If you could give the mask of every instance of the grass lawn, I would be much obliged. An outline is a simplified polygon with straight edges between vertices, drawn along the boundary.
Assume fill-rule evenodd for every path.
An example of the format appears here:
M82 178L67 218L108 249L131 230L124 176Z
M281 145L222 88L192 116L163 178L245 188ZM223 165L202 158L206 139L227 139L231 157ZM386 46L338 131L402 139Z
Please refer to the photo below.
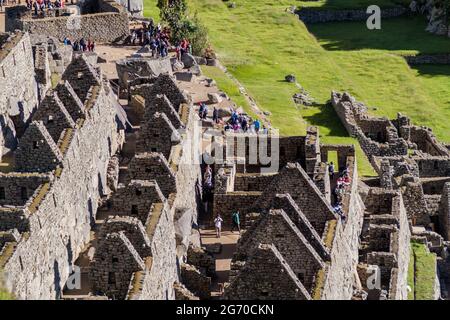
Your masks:
M411 245L411 258L408 273L408 284L411 288L412 292L408 293L408 300L434 300L434 288L436 273L436 255L429 252L424 244L412 242Z
M243 95L240 92L238 87L233 80L228 77L221 69L217 67L207 66L202 66L201 68L204 75L215 80L218 86L222 91L226 92L229 97L239 106L243 107L246 112L251 112L250 106Z
M326 103L329 99L331 90L347 91L366 104L376 107L376 114L394 117L398 111L408 114L416 123L431 126L439 138L450 143L450 130L445 128L449 108L448 78L445 74L438 78L428 70L411 69L397 53L433 47L438 52L439 47L450 44L450 40L429 34L419 34L415 48L411 43L416 40L409 32L418 32L417 20L411 19L391 26L389 31L403 27L403 45L394 41L398 35L383 34L384 43L379 45L380 38L375 34L367 39L362 39L364 30L346 30L353 35L346 38L329 29L346 28L347 22L332 27L322 25L313 30L317 35L318 41L297 17L286 12L286 8L294 4L291 0L236 0L237 7L230 10L222 0L189 0L191 14L197 13L209 30L209 37L221 61L236 78L243 84L262 110L271 111L270 120L273 126L279 129L282 135L303 135L308 124L319 126L322 141L326 143L356 143L347 134L335 113ZM285 74L295 74L299 83L318 101L318 107L298 108L292 100L292 95L298 91L295 85L284 81ZM361 175L373 175L372 170L362 151L358 148L358 163ZM348 7L348 1L320 1L323 6ZM154 12L155 0L145 0L145 9ZM365 6L369 1L360 1L351 3ZM395 1L379 1L387 5ZM361 39L356 44L352 39ZM321 26L329 30L319 30Z

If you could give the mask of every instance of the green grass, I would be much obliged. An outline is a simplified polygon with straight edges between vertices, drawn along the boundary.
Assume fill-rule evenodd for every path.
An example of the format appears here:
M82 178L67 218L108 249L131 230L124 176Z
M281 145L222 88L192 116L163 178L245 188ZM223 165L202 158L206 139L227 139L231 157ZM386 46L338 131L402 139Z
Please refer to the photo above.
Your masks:
M261 109L272 112L269 118L273 127L279 128L282 135L303 135L308 125L319 126L322 142L327 143L355 144L355 139L350 138L332 108L327 105L331 90L347 91L359 100L375 108L374 114L395 117L399 111L409 115L415 123L432 127L439 139L450 142L450 131L446 127L449 112L450 93L447 74L436 76L428 70L411 69L399 54L422 51L428 48L432 52L446 51L450 43L449 39L424 33L418 19L407 20L402 18L382 23L383 32L373 31L368 38L365 23L346 23L318 25L313 27L314 36L296 16L286 12L286 8L296 3L289 0L236 0L237 7L230 10L222 0L189 0L190 13L197 13L208 28L210 40L221 61L236 78L242 83ZM318 101L318 107L298 108L292 100L292 95L298 91L295 85L284 81L285 74L295 74L299 83ZM364 6L374 1L344 1L330 0L311 4L337 8ZM357 155L361 175L373 175L373 170L358 146ZM156 0L145 0L145 8L155 6ZM388 6L396 1L376 1L379 5Z
M234 81L227 76L221 69L217 67L207 66L203 65L201 68L204 75L215 80L219 89L226 93L231 99L239 107L243 107L244 111L253 117L255 117L255 115L246 99L239 90L239 88Z
M413 242L411 244L411 258L408 270L408 284L411 288L412 292L408 293L408 300L434 300L434 288L436 273L436 256L434 253L430 253L424 244Z
M144 8L143 13L144 17L152 18L155 22L159 22L160 20L159 14L159 10L157 6L156 7L157 0L144 0Z

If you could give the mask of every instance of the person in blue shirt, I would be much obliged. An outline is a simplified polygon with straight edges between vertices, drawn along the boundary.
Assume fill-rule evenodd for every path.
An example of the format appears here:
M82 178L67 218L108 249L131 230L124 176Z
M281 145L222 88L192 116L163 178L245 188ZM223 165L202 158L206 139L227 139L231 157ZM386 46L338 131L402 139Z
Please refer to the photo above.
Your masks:
M239 211L237 211L232 214L232 226L231 231L233 232L235 228L240 232L240 220Z

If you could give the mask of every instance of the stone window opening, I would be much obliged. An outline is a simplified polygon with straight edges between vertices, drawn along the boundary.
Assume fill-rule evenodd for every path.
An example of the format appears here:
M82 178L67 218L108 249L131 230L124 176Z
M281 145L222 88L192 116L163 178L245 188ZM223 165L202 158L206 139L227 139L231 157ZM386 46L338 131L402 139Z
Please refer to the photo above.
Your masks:
M141 196L142 195L142 191L138 189L136 189L135 192L136 196Z
M109 272L108 275L108 284L110 285L114 285L116 284L116 280L115 273L113 272Z
M21 271L23 271L24 268L23 267L22 257L20 255L19 257L19 262Z
M284 147L280 147L280 155L281 157L285 157L286 153L286 151Z
M28 199L28 195L27 188L25 187L21 187L21 198L22 200L26 200Z
M276 234L275 237L278 238L284 238L284 234Z
M38 149L38 141L33 141L33 149Z
M47 123L53 123L54 121L53 115L49 115L48 118Z
M305 279L305 273L303 272L299 272L297 275L297 277L300 281L301 282L303 283Z
M132 205L131 208L131 214L134 215L138 215L138 206L136 205Z
M0 200L5 200L6 198L5 188L4 187L0 187Z
M118 263L119 261L119 259L117 257L113 256L112 259L112 263Z
M83 72L78 72L77 74L77 78L80 79L83 77Z
M157 152L157 148L153 147L151 148L151 152Z
M152 172L151 168L145 168L145 173L151 173Z
M264 297L268 297L269 296L269 292L265 290L261 292L261 296Z
M438 161L434 161L434 164L433 165L435 170L439 169L439 165Z
M157 133L155 133L154 132L153 137L158 138L161 136Z

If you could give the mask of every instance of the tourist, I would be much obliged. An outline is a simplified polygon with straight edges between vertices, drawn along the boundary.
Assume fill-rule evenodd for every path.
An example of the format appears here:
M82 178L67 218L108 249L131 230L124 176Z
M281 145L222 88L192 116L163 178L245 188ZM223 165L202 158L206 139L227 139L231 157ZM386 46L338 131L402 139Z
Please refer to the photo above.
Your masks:
M37 1L33 3L34 11L34 13L37 17L38 13L39 6L37 2Z
M258 119L257 118L254 122L254 124L255 132L258 133L260 128L260 123Z
M207 105L205 103L201 103L200 113L199 115L202 120L205 120L207 118L208 110Z
M337 203L333 208L334 212L339 215L339 216L343 221L344 223L346 218L344 213L342 207L341 203Z
M80 50L82 51L86 51L86 42L84 38L81 38L79 43L80 45Z
M78 40L76 40L73 44L73 51L78 51L80 50L80 46Z
M329 175L331 180L335 179L334 178L335 168L333 162L330 162L329 167Z
M235 231L234 230L234 228L238 228L237 229L240 234L240 220L239 211L237 211L232 214L232 225L231 232Z
M219 123L219 118L218 111L215 106L213 109L213 122L217 124Z
M205 106L205 104L201 102L199 104L199 112L198 114L200 119L203 119L203 114Z
M220 214L218 214L215 219L214 221L216 233L216 237L219 238L221 237L221 231L223 219L221 218Z
M133 29L131 33L130 43L133 45L135 45L136 40L137 38L137 34L134 26Z
M350 176L348 174L345 174L344 178L343 176L343 184L347 186L350 185L351 181Z
M246 116L245 118L244 116L241 123L241 127L243 131L243 132L247 132L248 128L248 124Z
M155 57L156 59L157 54L157 50L158 46L155 38L152 37L150 41L150 46L152 53L152 57Z
M206 170L205 168L204 181L211 180L212 178L212 170L210 166L211 165L207 165Z

